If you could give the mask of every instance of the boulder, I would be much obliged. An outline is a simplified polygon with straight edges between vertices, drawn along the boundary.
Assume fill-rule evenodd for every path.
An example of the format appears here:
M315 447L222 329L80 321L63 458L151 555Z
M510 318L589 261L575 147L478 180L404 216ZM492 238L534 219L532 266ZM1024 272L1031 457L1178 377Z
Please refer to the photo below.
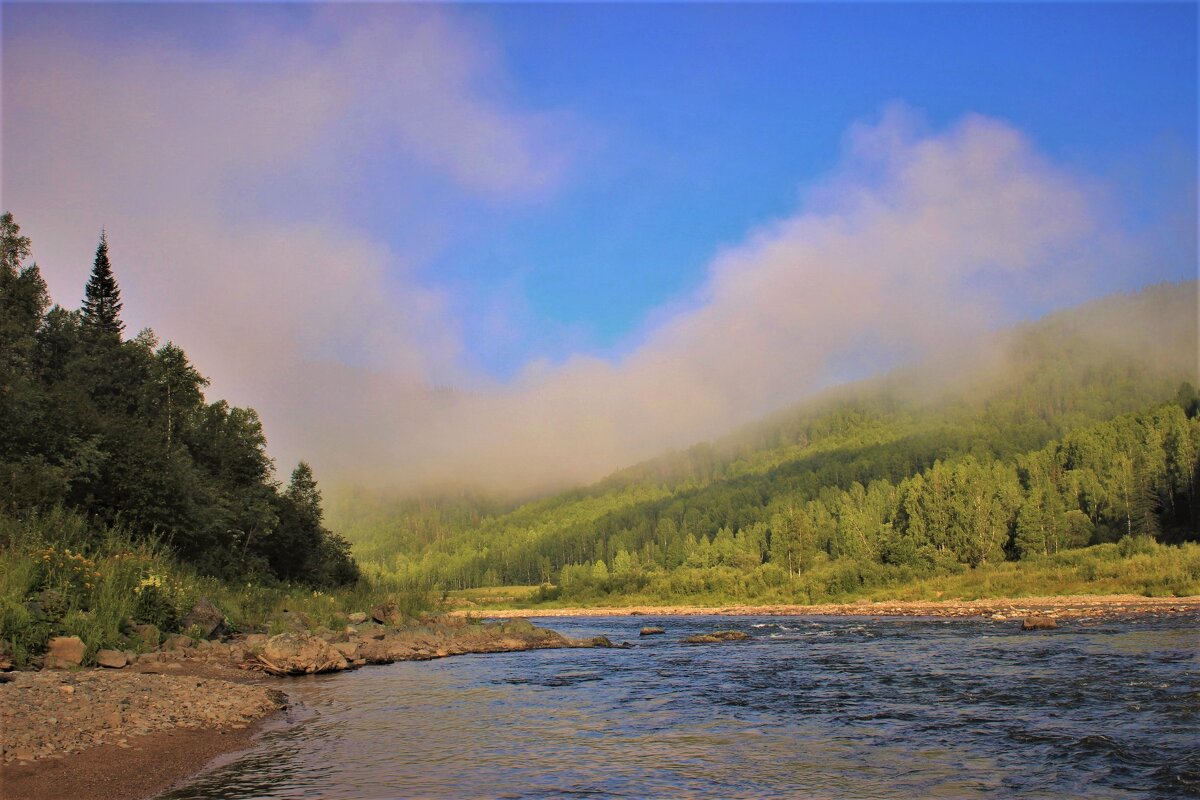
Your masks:
M1021 625L1021 631L1051 630L1058 628L1055 618L1044 616L1029 616L1024 619Z
M717 631L710 634L703 634L690 636L682 640L685 643L697 644L708 643L716 643L732 641L744 641L753 638L748 634L741 631Z
M281 614L281 622L293 631L302 632L310 630L314 627L310 618L302 612L291 611L284 608Z
M207 598L201 598L181 621L180 625L183 630L195 630L199 639L212 639L219 638L227 632L226 619L224 614Z
M158 646L161 637L158 628L152 624L135 624L131 626L132 635L141 641L147 647L153 648Z
M367 615L362 612L355 612L348 615L348 621L355 626L363 623L367 621Z
M278 634L270 638L257 658L258 666L265 671L278 675L295 674L312 674L346 669L347 663L346 658L330 645L319 638L300 632Z
M594 636L583 641L594 648L627 648L631 646L627 641L623 644L618 644L606 636Z
M113 669L120 669L125 667L128 663L128 658L124 652L115 650L104 649L97 652L96 657L96 662L98 666Z
M249 634L244 637L243 645L250 650L259 650L268 642L268 636L264 634Z
M78 636L60 636L49 639L45 660L45 667L52 669L63 669L81 665L85 654L86 646Z
M173 634L166 637L165 641L163 642L162 649L166 651L174 651L192 649L195 647L195 641L189 636L178 634Z
M397 626L403 621L403 616L395 602L388 602L379 605L372 609L371 616L372 620L382 625Z
M359 636L365 639L382 639L386 634L386 630L379 625L368 624L357 627L356 631Z
M375 664L390 663L395 660L391 653L392 648L390 647L388 642L382 639L372 639L363 643L357 650L358 657L369 663Z
M359 646L357 643L346 641L332 643L332 647L348 659L353 659L357 657Z
M647 626L641 628L639 636L645 636L665 634L665 630L661 627L653 626Z

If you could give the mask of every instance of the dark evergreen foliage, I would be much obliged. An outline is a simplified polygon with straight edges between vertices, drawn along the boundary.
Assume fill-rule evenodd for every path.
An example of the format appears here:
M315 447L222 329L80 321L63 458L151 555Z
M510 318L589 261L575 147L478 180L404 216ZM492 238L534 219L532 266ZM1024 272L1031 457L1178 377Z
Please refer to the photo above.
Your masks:
M123 341L120 293L102 236L81 312L51 308L37 265L21 266L31 249L9 213L0 222L0 420L0 512L24 516L63 506L82 512L99 526L120 522L139 536L161 538L184 560L209 573L225 577L279 578L324 587L356 581L359 573L344 539L323 527L319 492L310 468L303 464L286 492L278 489L260 420L252 409L232 408L223 401L207 402L203 392L208 383L176 344L161 344L150 330Z
M119 317L122 307L119 289L109 261L106 233L102 231L100 241L97 248L92 272L85 287L85 293L82 309L82 320L85 331L96 338L107 340L119 340L124 330L124 324Z

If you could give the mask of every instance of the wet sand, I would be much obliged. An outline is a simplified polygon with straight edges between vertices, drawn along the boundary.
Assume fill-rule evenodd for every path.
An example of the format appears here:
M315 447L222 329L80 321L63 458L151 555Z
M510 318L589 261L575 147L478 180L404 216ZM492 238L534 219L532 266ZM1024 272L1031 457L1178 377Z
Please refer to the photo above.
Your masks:
M155 796L202 769L220 755L247 748L263 723L282 708L282 696L254 674L228 666L188 661L119 670L48 671L15 674L13 680L0 686L0 706L5 762L0 768L0 798L7 800L57 800L70 797L85 797L89 800L138 800Z
M249 747L254 731L286 705L286 681L264 674L255 655L237 647L208 647L151 653L146 660L122 669L47 670L10 673L0 687L0 742L3 746L0 786L1 800L52 800L83 796L91 800L135 800L156 796L206 767L218 756ZM354 658L354 665L430 659L469 653L509 652L547 647L589 647L594 643L570 641L552 632L526 625L473 625L459 619L436 624L395 629L370 624L361 638L347 633L334 637Z
M255 735L262 725L262 721L240 728L230 727L168 730L129 738L126 745L104 744L61 758L9 765L0 768L0 797L13 800L61 800L65 798L87 798L91 800L141 800L154 797L203 769L219 756L249 748Z

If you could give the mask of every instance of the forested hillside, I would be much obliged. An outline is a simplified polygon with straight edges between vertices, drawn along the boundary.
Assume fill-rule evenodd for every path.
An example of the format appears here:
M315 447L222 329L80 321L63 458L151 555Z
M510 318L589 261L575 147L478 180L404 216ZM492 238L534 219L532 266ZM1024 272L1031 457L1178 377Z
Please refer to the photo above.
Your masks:
M1173 542L1196 539L1200 510L1196 489L1200 428L1196 395L1196 283L1155 287L1050 316L950 359L837 390L724 438L623 470L598 484L511 508L471 495L402 503L346 494L333 507L361 556L406 580L446 588L543 583L542 597L749 595L788 591L802 575L819 574L837 590L1044 556L1072 548L1121 540Z
M161 341L148 329L128 339L121 317L122 301L103 234L79 311L51 305L37 264L26 264L32 248L9 213L0 222L0 515L24 523L61 508L79 514L94 538L117 526L138 540L157 539L179 559L206 574L224 577L283 579L322 587L354 582L359 575L346 541L323 526L320 493L310 467L299 463L285 488L277 483L261 423L254 410L205 400L207 381L176 344Z

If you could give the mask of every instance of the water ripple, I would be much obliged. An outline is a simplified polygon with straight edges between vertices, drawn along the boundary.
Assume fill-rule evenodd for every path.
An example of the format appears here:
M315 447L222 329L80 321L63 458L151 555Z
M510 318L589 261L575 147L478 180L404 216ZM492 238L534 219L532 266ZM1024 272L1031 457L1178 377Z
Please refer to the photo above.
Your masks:
M781 798L922 796L931 798L1200 797L1200 670L1196 615L1067 624L1048 634L1019 634L1013 624L984 620L797 618L557 618L547 623L569 635L634 639L642 624L662 625L669 634L641 640L633 650L565 650L477 656L369 668L352 673L298 680L288 686L302 703L298 722L266 732L255 749L167 796L173 800L205 798ZM749 643L696 647L679 644L682 637L719 628L746 630L756 638Z

